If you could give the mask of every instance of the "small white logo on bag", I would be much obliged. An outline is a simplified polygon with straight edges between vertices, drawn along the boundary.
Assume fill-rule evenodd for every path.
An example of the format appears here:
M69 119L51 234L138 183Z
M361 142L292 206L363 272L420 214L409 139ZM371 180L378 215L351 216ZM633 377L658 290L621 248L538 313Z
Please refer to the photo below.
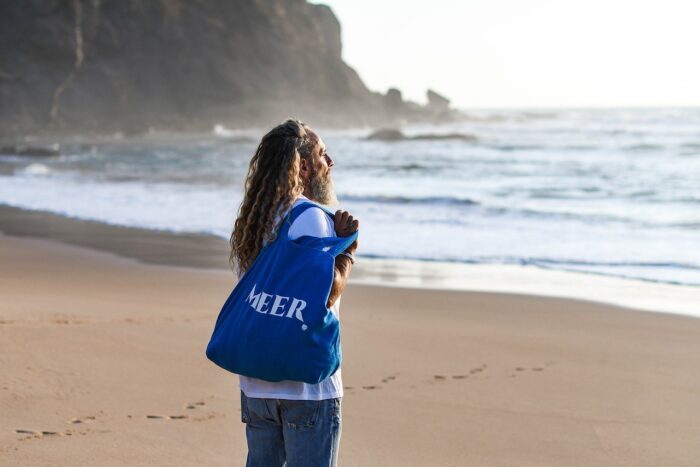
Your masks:
M288 297L279 295L273 295L261 291L256 293L257 284L254 285L245 301L257 312L274 316L281 317L290 318L294 317L303 323L304 321L302 312L306 307L306 301L292 297ZM301 330L306 330L308 327L304 323Z

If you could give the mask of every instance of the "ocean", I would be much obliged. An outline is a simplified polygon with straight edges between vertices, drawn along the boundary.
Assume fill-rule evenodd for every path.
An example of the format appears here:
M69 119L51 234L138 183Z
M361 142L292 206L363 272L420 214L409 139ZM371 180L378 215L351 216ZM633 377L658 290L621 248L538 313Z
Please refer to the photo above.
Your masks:
M467 121L440 125L409 125L401 130L408 136L460 133L475 139L409 139L393 142L366 140L371 129L323 130L323 125L310 122L322 136L335 163L334 178L341 208L349 210L361 221L360 256L483 264L520 264L669 283L700 286L700 109L637 109L469 110ZM122 225L178 232L208 233L228 239L241 200L246 167L264 130L233 130L217 125L210 133L193 135L159 134L130 138L120 136L59 143L60 157L40 159L9 155L0 156L0 204ZM54 143L36 137L35 144Z

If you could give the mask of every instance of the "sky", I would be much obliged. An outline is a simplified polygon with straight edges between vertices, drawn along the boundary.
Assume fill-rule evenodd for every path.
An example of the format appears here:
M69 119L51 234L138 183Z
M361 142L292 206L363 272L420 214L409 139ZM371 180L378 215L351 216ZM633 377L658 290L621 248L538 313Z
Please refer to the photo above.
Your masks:
M422 0L329 0L312 2L330 5L341 23L344 60L356 70L371 90L384 92L391 87L399 88L406 99L424 103L426 90L430 88L450 98L455 106L466 108L531 107L615 107L700 106L700 0Z

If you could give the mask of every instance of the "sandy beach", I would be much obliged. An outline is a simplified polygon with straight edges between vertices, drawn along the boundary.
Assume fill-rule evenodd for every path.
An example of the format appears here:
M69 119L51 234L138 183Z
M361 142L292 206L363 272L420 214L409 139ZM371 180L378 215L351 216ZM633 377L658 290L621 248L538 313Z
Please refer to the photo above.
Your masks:
M452 466L698 466L700 448L700 320L691 316L648 312L583 300L510 293L417 289L352 283L342 298L344 400L340 466L440 465ZM219 252L226 242L87 223L2 207L0 245L0 464L10 466L63 465L244 465L246 449L236 377L212 365L203 354L218 311L235 282Z

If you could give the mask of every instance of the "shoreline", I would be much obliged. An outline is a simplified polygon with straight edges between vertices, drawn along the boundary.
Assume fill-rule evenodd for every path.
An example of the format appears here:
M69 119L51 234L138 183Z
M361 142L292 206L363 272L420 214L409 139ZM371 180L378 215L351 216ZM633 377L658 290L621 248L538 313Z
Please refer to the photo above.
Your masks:
M591 273L558 270L530 265L496 265L449 262L370 258L360 256L350 281L355 284L410 289L477 291L575 299L645 311L676 314L700 318L700 287L653 282ZM101 222L71 218L50 212L29 210L0 204L0 232L8 235L39 238L110 253L147 264L232 272L228 264L228 242L218 237L206 234L179 233L114 225Z

